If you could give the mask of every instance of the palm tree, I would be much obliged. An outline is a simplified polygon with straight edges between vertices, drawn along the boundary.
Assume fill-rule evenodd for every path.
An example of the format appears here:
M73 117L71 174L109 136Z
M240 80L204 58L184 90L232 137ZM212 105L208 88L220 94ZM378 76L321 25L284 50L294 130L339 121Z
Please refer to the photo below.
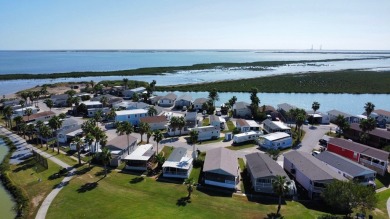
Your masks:
M22 113L24 116L24 114L23 110L26 103L24 100L20 100L19 102L19 106L20 104L22 109Z
M139 125L139 131L141 138L141 142L143 142L143 135L148 132L151 128L149 124L144 122L140 122Z
M107 137L104 131L98 127L96 126L92 128L91 133L94 137L95 139L95 143L94 150L92 151L98 152L98 145L97 145L102 139L107 138Z
M28 124L26 128L27 133L29 138L30 141L32 136L33 138L35 128L34 124Z
M104 178L105 177L107 176L107 168L108 170L107 165L110 163L111 159L111 153L107 147L105 147L101 150L103 151L99 153L99 158L102 162L104 166L105 172Z
M24 101L24 103L28 104L29 92L22 92L20 95L21 97Z
M24 139L26 134L27 128L27 127L26 123L21 123L19 126L19 128L23 136Z
M315 101L315 102L312 103L312 108L314 112L315 115L316 111L320 108L320 103Z
M8 128L9 126L12 130L12 117L13 111L11 107L12 106L8 106L3 109L3 113L5 117L8 122Z
M375 109L375 105L373 103L369 102L367 102L364 107L366 114L367 117L371 116L370 115L374 110Z
M199 134L198 131L194 130L191 130L189 134L190 134L190 138L189 139L191 143L193 146L193 157L196 158L195 145L197 143Z
M111 108L110 110L106 115L107 120L112 121L114 121L116 116L116 113L114 108Z
M191 197L191 195L193 191L194 182L193 178L187 178L185 181L185 183L187 186L188 195L187 198L190 199Z
M280 154L280 150L278 149L271 149L273 148L269 149L266 151L266 154L274 160L276 161L278 158Z
M50 128L53 128L51 129L55 131L52 133L58 134L57 131L59 129L62 127L63 121L59 118L61 117L55 116L53 116L49 121L48 125L49 125ZM58 136L56 136L57 142L56 140L57 144L57 152L59 155L59 145ZM54 148L53 149L54 151Z
M229 100L228 102L231 109L233 106L237 101L237 98L238 97L234 96L230 99Z
M375 129L376 125L376 122L374 118L369 117L368 119L362 119L360 122L359 126L363 133L361 136L361 140L365 143L366 143L369 137L369 132Z
M150 116L154 116L157 115L157 110L153 107L155 106L150 106L147 113L149 117Z
M27 108L25 112L25 114L28 118L27 122L28 120L29 122L29 118L33 113L33 112L31 108Z
M298 114L298 116L296 118L296 124L298 131L298 136L297 140L300 141L301 133L301 128L305 121L305 119L306 119L304 114Z
M100 99L101 104L102 102L103 107L107 107L109 102L109 100L107 96L102 96Z
M335 121L335 123L338 127L339 129L338 133L338 137L340 137L342 132L343 134L348 128L349 130L350 125L343 115L338 115Z
M96 121L96 125L100 122L102 121L103 117L103 111L100 109L96 111L94 115L94 120Z
M42 137L41 140L41 148L42 146L42 138L46 138L44 139L46 139L46 148L48 151L48 142L47 140L51 135L52 137L52 132L50 128L48 126L44 125L39 129L41 130L39 130L41 137Z
M170 126L173 130L175 136L176 129L178 128L178 117L172 116L170 120Z
M158 154L159 151L158 148L159 143L164 139L164 135L163 134L160 130L156 130L153 135L154 139L153 139L156 143L157 144L157 148L156 153Z
M127 78L123 78L123 84L125 88L123 89L126 90L127 90L129 80Z
M217 91L214 87L209 93L209 100L210 98L213 104L214 107L215 105L215 101L218 101L219 100L219 96Z
M38 102L40 95L40 91L34 91L33 94L33 96L36 101L35 106L38 107Z
M147 144L149 144L150 138L153 134L153 130L149 129L147 133L146 132L147 136Z
M138 93L133 93L132 97L132 101L134 102L138 102L140 98Z
M40 90L41 91L39 91L41 95L46 95L48 93L47 88L47 86L45 85L43 85Z
M23 122L23 117L19 116L17 116L13 118L14 121L16 125L18 133L19 133L20 129L20 126Z
M185 118L183 117L178 117L177 124L177 128L178 128L180 132L180 137L182 133L182 130L186 124Z
M50 110L51 111L52 107L53 109L54 103L52 99L46 99L44 102L46 105Z
M130 122L126 121L124 122L120 122L122 123L117 122L116 125L116 129L117 129L116 133L120 135L126 134L127 135L128 147L128 155L130 151L129 150L130 144L129 137L130 135L133 131L133 127Z
M36 144L38 144L38 136L42 137L41 134L41 129L43 125L44 127L44 122L42 120L38 120L35 124L35 127L37 131L37 135L38 135L36 139ZM41 148L43 144L42 142L42 138L40 138L41 140Z
M73 141L76 145L78 156L78 162L80 166L81 164L81 148L84 143L80 137L76 136Z
M279 196L279 199L277 213L275 214L279 215L281 207L282 199L282 198L285 194L289 192L289 189L287 185L286 184L286 177L284 176L277 175L275 180L272 181L273 190L275 194Z

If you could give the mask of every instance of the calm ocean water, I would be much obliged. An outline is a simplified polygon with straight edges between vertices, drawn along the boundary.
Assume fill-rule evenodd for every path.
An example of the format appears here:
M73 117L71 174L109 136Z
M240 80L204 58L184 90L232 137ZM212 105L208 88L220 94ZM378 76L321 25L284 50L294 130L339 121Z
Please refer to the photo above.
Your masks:
M236 69L190 71L154 76L128 76L129 80L138 80L150 82L155 79L158 85L170 85L206 82L230 79L239 79L291 73L332 71L346 69L363 69L390 70L390 59L384 59L379 57L390 57L390 51L258 51L0 51L0 74L17 73L29 73L33 74L80 71L105 71L131 69L145 67L174 66L189 65L203 63L230 62L280 61L299 60L319 60L313 65L298 64L279 67L263 71L252 71ZM330 108L332 102L337 102L340 109L346 108L346 111L354 114L361 113L362 100L369 100L384 108L390 110L389 95L371 95L329 94L264 94L265 99L270 98L277 103L293 101L298 103L297 106L304 108L314 100L326 99ZM52 80L21 80L1 81L0 95L9 94L24 89L47 83L81 81L122 80L122 76L104 77L61 78ZM372 58L377 57L379 59L365 60L350 60L334 62L320 62L326 59L343 59ZM340 101L342 96L345 101ZM232 94L226 94L230 98Z

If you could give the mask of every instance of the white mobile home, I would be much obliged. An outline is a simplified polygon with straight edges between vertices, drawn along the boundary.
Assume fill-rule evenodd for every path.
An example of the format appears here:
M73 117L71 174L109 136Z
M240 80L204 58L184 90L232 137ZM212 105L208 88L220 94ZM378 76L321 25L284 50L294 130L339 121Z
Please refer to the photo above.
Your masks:
M213 127L220 128L222 131L225 128L226 120L223 118L219 116L214 115L210 115L209 122L210 120L210 125L215 126Z
M284 149L292 146L293 141L291 136L288 134L284 132L274 132L276 133L272 133L265 135L261 136L258 141L260 146L263 148L270 149Z
M12 117L23 116L21 117L26 116L26 111L27 109L31 109L32 110L32 114L35 114L41 109L32 106L26 107L14 110Z
M213 126L205 126L201 127L197 127L192 130L196 130L198 133L198 140L201 141L205 140L218 139L220 136L220 128L217 128Z
M247 132L234 135L233 140L233 144L238 144L243 143L249 141L256 141L262 134L261 132L249 131L251 132Z
M161 98L159 102L159 106L164 107L169 107L173 106L177 98L177 95L173 93L170 93Z
M151 144L144 144L146 145L141 145L136 148L131 154L126 156L124 159L126 162L126 167L124 168L131 170L138 170L143 171L147 170L148 164L151 160L155 152L153 149L153 145Z
M187 149L186 148L178 147L180 148L175 148L168 158L164 163L162 167L163 169L163 177L180 178L184 179L188 178L191 172L193 159L190 154L187 153Z
M269 119L267 119L263 121L263 126L264 130L268 133L280 132L284 132L290 134L291 132L291 128L286 125L282 122L278 121L272 121Z
M253 120L237 119L236 122L236 127L240 129L241 132L256 131L260 131L260 126L257 122Z

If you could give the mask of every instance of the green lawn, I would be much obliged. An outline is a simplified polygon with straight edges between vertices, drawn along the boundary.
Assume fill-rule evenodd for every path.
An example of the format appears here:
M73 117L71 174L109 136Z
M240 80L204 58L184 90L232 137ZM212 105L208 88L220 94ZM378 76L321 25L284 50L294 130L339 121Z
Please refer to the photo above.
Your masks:
M161 154L163 154L165 158L168 158L170 154L171 154L174 149L172 146L164 146L160 153Z
M377 194L378 201L377 205L377 209L374 210L368 213L374 216L374 218L380 218L387 219L388 217L387 209L386 204L387 201L390 197L390 191L389 189L382 192L378 193Z
M201 144L198 143L197 146L201 145L200 146L203 144L207 144L219 142L223 141L225 138L224 137L220 137L220 138L208 140L205 140L201 141Z
M195 190L193 193L190 201L186 200L187 193L186 186L182 184L161 182L155 180L151 178L144 178L137 175L125 174L113 171L109 174L107 178L101 178L95 175L102 170L98 166L75 178L60 192L50 207L47 218L151 218L262 218L266 217L269 213L276 212L277 205L273 203L265 202L261 200L254 202L248 201L247 197L226 194L224 193L219 194L214 191L203 192ZM286 218L314 218L322 213L305 208L301 203L287 201L282 207L281 212Z
M202 122L202 126L206 126L210 125L210 122L208 117L206 118L204 118Z
M233 131L235 127L234 123L230 120L226 122L226 124L228 128L228 129L221 132L225 133L232 132Z
M256 145L257 144L249 143L248 144L244 144L235 146L232 146L234 145L226 147L227 149L234 150L240 150L248 148L255 147Z
M245 163L243 159L244 158L238 158L238 161L240 169L240 173L244 173L242 172L244 171L246 167L245 168ZM243 181L241 181L241 186L240 184L241 192L245 194L245 186Z
M189 178L192 178L196 184L197 183L199 182L199 178L201 174L202 168L203 167L197 166L194 164L194 165ZM200 154L198 158L199 159L203 161L205 160L205 156L206 154L207 153L204 152L200 153Z
M377 186L376 188L378 189L385 186L388 187L390 184L390 174L388 173L386 173L385 176L382 176L378 174L377 173L375 182Z
M60 170L59 166L49 160L48 159L48 164L49 168L47 170L42 167L38 164L32 159L29 159L19 164L10 166L11 170L9 176L14 183L19 187L20 187L29 200L29 214L26 218L35 218L36 213L44 199L51 191L55 185L57 185L62 179L62 177L53 179L48 178Z
M57 154L57 148L54 148L54 153L51 147L47 151L45 145L41 148L39 144L39 146L35 145L32 145L35 147L59 159L69 165L72 166L78 163L78 161L70 157L70 155L66 155L61 153L59 154Z

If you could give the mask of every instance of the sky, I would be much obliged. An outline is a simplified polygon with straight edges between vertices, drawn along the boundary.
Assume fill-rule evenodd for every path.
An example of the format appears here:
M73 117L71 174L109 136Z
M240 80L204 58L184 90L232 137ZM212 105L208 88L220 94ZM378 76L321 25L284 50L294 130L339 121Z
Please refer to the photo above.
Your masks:
M295 1L267 0L240 1L234 0L136 0L131 1L119 0L115 1L99 0L19 0L15 1L0 0L0 50L45 50L68 49L307 49L314 48L346 50L390 50L390 0L369 1L365 0L299 0Z

